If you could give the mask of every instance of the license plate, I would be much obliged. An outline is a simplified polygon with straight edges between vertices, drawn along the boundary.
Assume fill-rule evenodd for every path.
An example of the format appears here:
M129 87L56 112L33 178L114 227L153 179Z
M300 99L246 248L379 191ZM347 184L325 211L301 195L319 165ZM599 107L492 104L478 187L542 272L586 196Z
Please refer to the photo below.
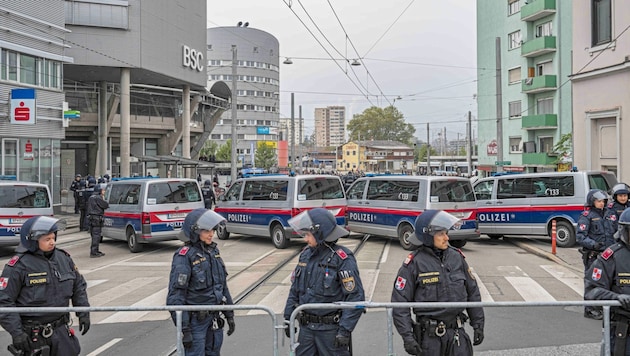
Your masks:
M185 218L187 214L185 213L172 213L167 215L169 219L174 219Z
M28 219L24 218L12 218L8 221L12 224L23 224Z

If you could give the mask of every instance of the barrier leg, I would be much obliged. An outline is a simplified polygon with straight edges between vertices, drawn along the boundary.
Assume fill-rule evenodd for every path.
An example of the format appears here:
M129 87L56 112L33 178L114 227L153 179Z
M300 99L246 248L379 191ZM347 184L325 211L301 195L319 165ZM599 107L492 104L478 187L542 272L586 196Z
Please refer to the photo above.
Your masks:
M393 338L394 334L393 329L393 309L391 308L387 308L387 316L388 348L388 356L392 356L394 355L393 342Z

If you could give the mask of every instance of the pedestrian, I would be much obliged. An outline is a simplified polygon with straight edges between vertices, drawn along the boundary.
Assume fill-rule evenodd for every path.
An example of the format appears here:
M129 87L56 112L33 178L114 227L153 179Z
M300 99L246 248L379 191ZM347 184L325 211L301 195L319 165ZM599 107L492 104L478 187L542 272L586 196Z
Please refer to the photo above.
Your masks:
M90 235L91 235L90 258L96 258L101 257L106 254L99 250L99 245L102 238L102 228L104 220L104 215L105 209L109 208L109 203L104 200L105 191L103 185L97 185L94 189L94 193L88 199L86 212L88 220Z
M212 207L215 203L215 197L213 183L209 180L205 180L203 185L201 189L204 201L205 208L208 209L212 209Z
M615 236L616 243L609 247L595 259L585 276L585 300L617 300L621 303L621 307L611 307L611 322L610 335L612 356L630 355L630 339L628 335L630 320L630 222L630 209L625 209L618 219L619 229Z
M604 210L606 205L607 194L601 190L597 189L593 189L588 192L585 205L585 209L578 219L577 226L576 241L581 247L579 250L582 255L585 273L587 272L599 253L614 243L612 226L612 222L608 220ZM601 307L584 306L584 317L599 320L603 318Z
M448 230L459 227L460 222L457 218L446 212L437 210L425 210L415 219L415 233L409 237L409 241L418 248L407 256L398 272L392 293L391 302L481 302L479 287L463 254L459 249L449 246ZM412 355L455 355L462 356L473 355L473 347L482 343L484 336L485 315L481 307L469 307L464 314L464 308L413 308L415 321L412 317L410 308L397 308L393 309L394 325L403 340L405 351ZM464 328L464 323L469 320L474 331L472 343Z
M77 173L69 189L73 192L74 202L74 212L75 214L79 213L79 200L80 200L78 196L77 191L81 189L81 184L82 178L81 174Z
M335 243L340 238L350 233L337 224L331 212L323 208L316 208L301 213L292 218L288 222L295 232L303 236L307 244L300 254L299 261L291 276L292 283L284 311L285 324L289 321L292 313L299 305L311 303L358 302L365 300L364 292L356 260L352 252L347 248ZM296 355L351 355L351 335L362 313L361 309L333 309L312 309L303 311L297 318L301 327L299 334ZM288 338L291 333L288 325L285 331Z
M612 231L615 232L618 230L617 222L621 214L626 208L630 207L630 203L628 200L628 195L630 194L630 190L627 184L623 183L619 183L612 187L612 196L613 200L607 205L606 212L607 217L611 222L612 227Z
M20 232L20 244L16 250L16 254L7 263L0 278L0 307L22 307L26 308L39 307L68 307L71 300L74 307L89 307L86 282L69 254L65 251L56 247L57 232L66 228L66 221L47 216L36 216L28 219L23 225ZM72 327L69 312L47 313L33 311L26 313L0 313L0 325L12 336L12 344L8 347L13 355L75 356L80 354L80 345ZM90 329L90 317L88 312L76 312L79 322L79 330L83 336Z
M217 226L226 221L223 217L211 210L200 208L189 212L184 221L180 238L185 241L185 245L174 254L171 268L167 299L166 305L232 305L233 301L227 285L227 271L216 244L213 240ZM183 343L186 355L195 355L218 356L223 342L223 329L225 322L219 312L209 311L182 312L182 321ZM227 321L228 327L227 335L231 336L235 332L234 310L226 310L221 312ZM176 321L175 313L171 312L173 321Z

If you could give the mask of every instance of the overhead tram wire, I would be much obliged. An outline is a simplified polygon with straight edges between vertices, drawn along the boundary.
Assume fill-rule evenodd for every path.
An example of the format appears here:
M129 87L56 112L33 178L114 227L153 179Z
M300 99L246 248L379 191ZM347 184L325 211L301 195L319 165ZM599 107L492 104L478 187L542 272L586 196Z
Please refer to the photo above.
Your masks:
M410 2L394 21L385 31L374 43L366 52L363 56L367 56L371 51L398 21L402 16L409 8L413 3L416 0L411 0Z

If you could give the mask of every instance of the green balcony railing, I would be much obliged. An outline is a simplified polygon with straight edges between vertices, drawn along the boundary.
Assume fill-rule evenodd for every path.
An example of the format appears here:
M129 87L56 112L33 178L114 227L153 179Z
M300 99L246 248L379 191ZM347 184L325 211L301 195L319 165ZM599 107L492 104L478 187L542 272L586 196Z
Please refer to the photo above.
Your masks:
M554 165L556 160L556 156L550 156L546 153L522 153L522 161L523 165Z
M533 57L538 56L556 51L556 36L545 36L543 37L539 37L529 41L524 42L521 48L521 55L525 57Z
M522 21L534 21L539 19L550 15L556 13L556 0L530 0L529 3L521 7L520 12Z
M529 94L538 93L548 91L557 90L557 75L543 75L541 76L532 77L522 80L522 92Z
M541 114L539 115L530 115L522 116L522 129L530 130L537 129L542 129L557 128L557 114Z

